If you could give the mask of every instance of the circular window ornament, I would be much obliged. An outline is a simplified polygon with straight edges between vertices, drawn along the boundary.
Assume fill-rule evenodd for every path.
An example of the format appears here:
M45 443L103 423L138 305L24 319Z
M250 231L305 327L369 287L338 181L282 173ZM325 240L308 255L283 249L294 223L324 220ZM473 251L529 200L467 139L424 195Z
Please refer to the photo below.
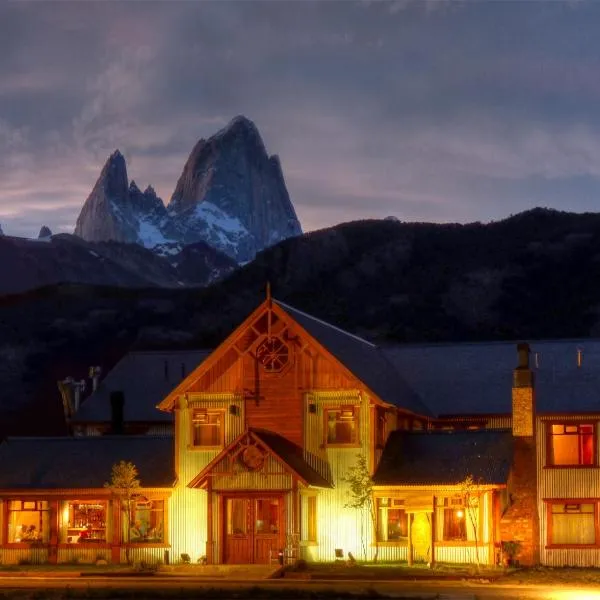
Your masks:
M285 343L278 337L268 337L261 342L257 348L256 353L257 360L267 372L280 372L286 367L289 361L289 349Z
M256 446L248 446L242 451L241 456L241 460L244 465L250 470L259 470L263 466L265 458L263 453Z

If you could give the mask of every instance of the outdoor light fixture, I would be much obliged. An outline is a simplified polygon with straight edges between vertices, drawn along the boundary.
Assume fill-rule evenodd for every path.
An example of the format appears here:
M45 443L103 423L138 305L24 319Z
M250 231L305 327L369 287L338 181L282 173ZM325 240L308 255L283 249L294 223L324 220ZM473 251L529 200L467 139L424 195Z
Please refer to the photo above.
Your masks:
M456 516L458 519L462 519L464 516L464 511L462 509L458 509L456 512Z

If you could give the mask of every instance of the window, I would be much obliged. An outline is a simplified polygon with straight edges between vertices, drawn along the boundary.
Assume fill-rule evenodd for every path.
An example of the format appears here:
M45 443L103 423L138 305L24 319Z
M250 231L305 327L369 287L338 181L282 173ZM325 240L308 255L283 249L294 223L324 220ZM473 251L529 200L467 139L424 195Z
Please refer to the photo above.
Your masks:
M205 409L194 409L192 415L192 436L193 446L204 447L214 447L223 445L223 419L224 415L223 411L209 411Z
M47 543L49 538L49 507L47 501L10 500L8 504L8 543Z
M317 520L316 516L317 506L317 496L313 495L309 495L300 497L300 512L301 534L301 540L307 542L317 542Z
M330 409L326 410L326 426L327 444L334 445L355 445L358 441L358 421L355 407L351 406L343 406L338 409Z
M548 425L548 464L554 466L559 466L594 465L594 424L585 424L555 423Z
M408 536L408 516L404 509L404 500L393 498L377 498L377 541L383 542L386 541L399 541Z
M228 498L226 510L227 516L227 535L246 535L248 532L248 524L249 502L246 498Z
M164 543L164 500L149 500L145 498L138 498L135 502L129 524L129 543Z
M106 525L107 511L105 502L81 501L68 501L63 503L62 510L62 518L61 539L62 543L104 543L106 540Z
M566 504L552 503L549 506L548 516L549 520L548 529L548 543L552 545L592 545L596 543L595 524L595 503L589 503L585 504L573 503Z
M475 523L473 523L471 517L465 508L463 499L459 497L449 498L438 498L436 509L436 528L438 541L475 541L475 528L478 523L478 504L473 503L474 516Z

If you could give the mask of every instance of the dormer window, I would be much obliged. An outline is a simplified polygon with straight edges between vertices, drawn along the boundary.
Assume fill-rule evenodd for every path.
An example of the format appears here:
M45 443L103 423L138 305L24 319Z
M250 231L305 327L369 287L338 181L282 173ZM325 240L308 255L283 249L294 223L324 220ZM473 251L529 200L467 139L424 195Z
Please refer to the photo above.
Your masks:
M193 409L192 414L192 445L195 447L219 447L223 445L224 433L224 411L203 409Z
M326 419L326 441L327 445L358 445L358 411L356 406L342 406L336 409L328 409L325 411Z

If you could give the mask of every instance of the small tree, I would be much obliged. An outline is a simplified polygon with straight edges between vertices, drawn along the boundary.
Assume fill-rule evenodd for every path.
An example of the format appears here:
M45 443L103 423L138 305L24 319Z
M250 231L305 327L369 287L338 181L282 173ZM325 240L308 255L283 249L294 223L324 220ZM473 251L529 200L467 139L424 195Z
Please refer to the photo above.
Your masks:
M479 557L479 543L478 532L480 499L482 491L480 483L475 480L470 473L460 485L464 503L465 512L473 529L475 546L475 562L478 570L480 566Z
M363 513L367 513L370 518L375 536L375 547L374 562L376 563L378 559L378 553L377 516L376 509L373 499L373 482L367 464L366 457L362 454L358 454L356 464L349 468L342 480L349 484L349 500L345 505L346 508L352 508ZM363 521L361 518L361 539L363 546L363 550L366 558L366 549L363 525Z
M126 515L124 522L125 526L126 558L127 562L130 563L130 550L129 546L130 540L131 515L133 510L134 499L140 487L140 483L137 469L133 463L121 461L113 465L111 475L110 481L105 483L105 487L111 490L112 494L116 497L120 504L121 512Z

